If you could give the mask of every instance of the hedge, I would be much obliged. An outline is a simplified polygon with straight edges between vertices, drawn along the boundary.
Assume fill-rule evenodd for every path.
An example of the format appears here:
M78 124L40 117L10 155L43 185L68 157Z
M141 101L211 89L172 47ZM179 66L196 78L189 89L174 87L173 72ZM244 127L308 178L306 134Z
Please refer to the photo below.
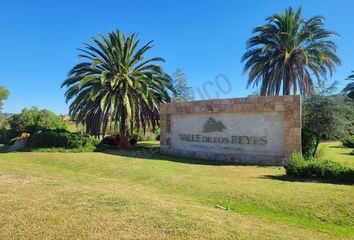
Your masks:
M82 135L78 133L72 133L65 131L44 131L42 132L34 133L29 140L28 146L31 148L62 148L69 149L94 148L99 143L95 139L87 135Z
M344 182L354 184L354 168L344 166L336 162L327 160L316 160L312 159L308 160L304 159L300 154L293 153L291 157L290 161L284 165L286 170L286 174L291 176L312 179L324 179L326 180Z

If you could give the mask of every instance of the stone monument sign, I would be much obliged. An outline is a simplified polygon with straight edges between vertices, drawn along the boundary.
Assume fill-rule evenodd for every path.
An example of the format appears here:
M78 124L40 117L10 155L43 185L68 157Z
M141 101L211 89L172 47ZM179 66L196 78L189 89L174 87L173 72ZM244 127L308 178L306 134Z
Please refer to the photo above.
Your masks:
M213 160L233 162L236 164L279 165L288 160L293 151L301 152L301 101L299 96L272 96L270 97L256 97L214 100L196 101L171 104L162 104L160 108L161 132L161 153L166 154Z

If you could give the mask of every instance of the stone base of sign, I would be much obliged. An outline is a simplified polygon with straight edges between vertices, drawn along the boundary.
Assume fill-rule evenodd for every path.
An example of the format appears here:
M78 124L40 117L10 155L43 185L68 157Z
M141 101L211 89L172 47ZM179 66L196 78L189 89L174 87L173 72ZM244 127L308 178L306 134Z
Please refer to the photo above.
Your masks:
M160 109L161 139L161 153L166 154L220 161L232 162L236 164L251 165L280 165L289 159L292 152L301 152L301 101L300 96L270 96L268 97L256 97L198 101L170 104L161 104ZM204 119L211 118L220 119L233 124L213 133L205 132L200 136L201 128L194 131L199 133L190 133L195 129L193 124L188 124L189 120L182 124L186 125L187 133L183 132L184 135L192 134L191 138L184 142L180 142L178 138L180 127L172 126L172 119L182 121L185 115L185 119ZM229 133L236 134L239 130L244 136L237 136L240 141L236 144L249 143L253 140L257 137L248 137L246 135L256 136L258 131L260 135L267 137L268 144L262 145L248 145L241 149L242 145L230 145L230 139L234 137ZM214 140L220 138L224 137L229 145L226 145L221 142L210 142L211 134L215 135ZM275 122L272 126L268 116L274 116ZM277 150L273 152L270 148L272 143L276 146ZM205 137L209 142L201 142L200 139ZM253 125L252 118L253 114L257 120ZM236 146L241 146L239 151L233 150L239 148ZM271 134L276 130L275 137ZM242 116L252 116L248 119ZM200 121L199 126L205 123ZM235 126L240 128L238 131ZM264 125L259 123L263 121Z
M161 146L161 153L169 155L188 157L200 159L210 160L214 161L234 163L240 165L250 165L273 166L278 166L283 164L286 159L282 156L271 156L253 155L231 154L222 154L206 152L197 151L179 150L172 149L167 146Z

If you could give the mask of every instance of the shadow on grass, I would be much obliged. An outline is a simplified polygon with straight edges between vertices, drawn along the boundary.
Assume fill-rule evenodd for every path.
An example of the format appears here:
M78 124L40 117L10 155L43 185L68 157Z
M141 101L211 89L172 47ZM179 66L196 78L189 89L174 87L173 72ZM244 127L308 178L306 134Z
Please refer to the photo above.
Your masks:
M344 148L341 146L328 146L328 148L333 148L337 149L340 148Z
M229 162L212 160L200 159L189 157L176 156L168 155L164 155L160 154L160 149L159 145L150 145L152 146L145 145L141 145L131 150L118 150L114 148L107 149L100 151L101 153L113 155L117 156L121 156L156 161L167 161L180 163L191 164L201 165L220 166L237 166L235 163Z
M349 152L350 153L338 153L341 155L349 156L353 156L354 158L354 155L353 154Z
M354 183L344 182L337 181L333 180L317 179L301 178L291 176L287 175L266 175L259 177L263 179L268 179L282 181L289 182L293 182L312 183L320 183L329 184L348 185L353 185Z
M158 152L151 153L150 151L138 150L107 150L101 153L109 154L117 156L122 156L127 157L136 158L153 161L167 161L181 163L190 164L203 165L220 166L235 165L235 164L228 162L223 162L214 160L199 159L188 157L173 156L167 155L163 155Z

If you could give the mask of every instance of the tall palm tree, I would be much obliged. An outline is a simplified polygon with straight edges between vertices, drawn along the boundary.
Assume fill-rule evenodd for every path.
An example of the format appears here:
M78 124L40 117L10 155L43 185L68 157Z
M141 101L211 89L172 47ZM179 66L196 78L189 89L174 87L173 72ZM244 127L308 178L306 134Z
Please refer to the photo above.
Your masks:
M85 124L87 133L97 136L104 135L108 126L113 126L117 129L122 130L129 126L130 129L137 127L155 126L158 121L159 115L159 104L171 101L168 91L174 91L170 76L169 77L157 63L165 61L159 57L145 59L145 55L152 47L152 41L138 49L139 41L136 34L130 34L127 38L121 31L117 30L108 34L108 38L100 34L98 38L93 38L93 41L97 46L86 44L84 49L78 49L82 52L78 57L87 60L73 67L69 74L67 79L63 82L62 87L68 87L65 94L67 102L72 101L69 110L71 117L77 121Z
M350 75L347 79L347 80L351 80L352 82L347 84L343 90L343 91L349 98L354 99L354 72L353 70L352 75Z
M318 83L321 84L321 78L326 78L328 71L331 76L337 64L340 64L340 60L336 54L336 45L331 39L338 36L334 33L324 29L324 17L318 16L308 19L301 18L301 7L295 12L290 8L285 11L285 14L276 14L266 19L267 23L262 26L256 27L253 31L254 36L249 39L247 43L247 50L242 58L242 62L245 62L244 73L249 72L247 87L251 85L256 86L261 82L260 95L289 95L298 93L305 95L312 92L314 88L313 77L316 78Z

